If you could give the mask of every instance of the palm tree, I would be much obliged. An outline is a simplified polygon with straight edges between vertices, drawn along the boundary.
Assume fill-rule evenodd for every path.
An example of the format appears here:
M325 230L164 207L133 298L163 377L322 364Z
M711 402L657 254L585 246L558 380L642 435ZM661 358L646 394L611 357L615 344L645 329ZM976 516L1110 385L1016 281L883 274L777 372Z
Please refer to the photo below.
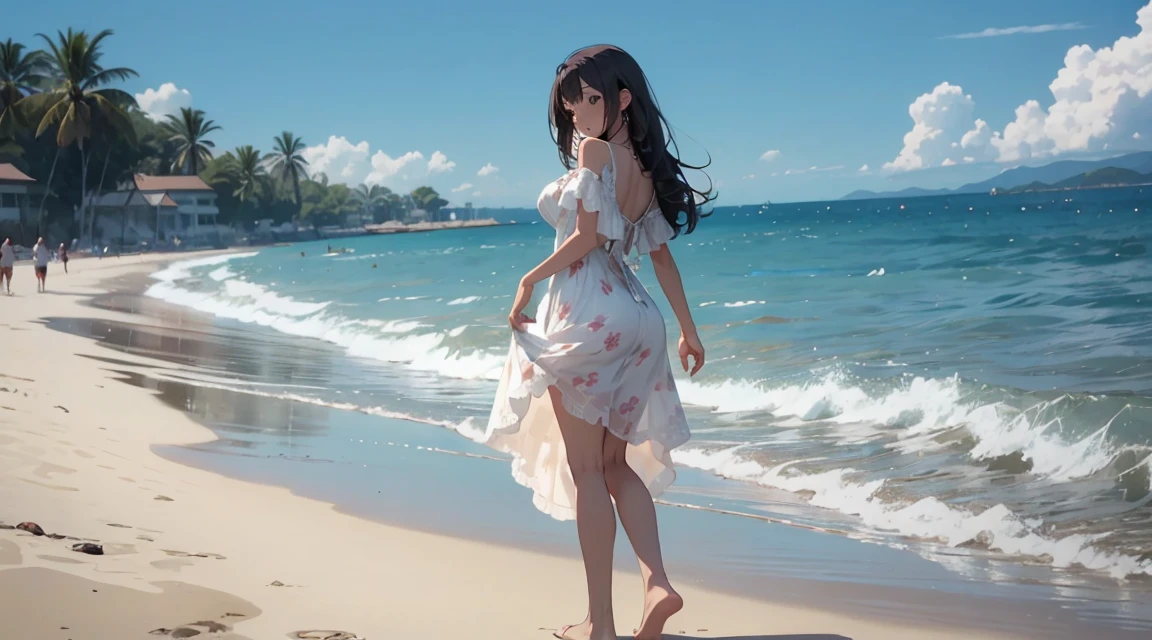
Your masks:
M211 120L206 120L204 110L182 107L179 115L169 114L163 128L169 135L169 139L178 145L178 153L172 164L171 170L186 175L198 175L212 157L212 150L215 146L213 142L204 138L211 132L222 129Z
M265 157L250 145L236 147L234 154L230 154L233 159L231 168L234 179L238 185L233 194L242 204L251 201L256 195L259 188L261 179L267 175L265 167Z
M302 201L300 185L301 176L307 177L307 163L302 154L304 147L301 137L295 137L290 131L284 131L280 136L275 138L274 151L270 154L271 168L282 180L291 178L296 199L297 217L299 217L302 209Z
M56 126L57 151L46 187L45 200L53 177L60 150L75 142L80 150L81 168L81 201L83 206L86 196L89 153L85 150L84 142L92 135L94 116L100 116L101 124L107 126L134 143L135 132L123 105L135 105L134 97L122 90L102 87L114 81L127 79L138 75L134 70L127 68L105 69L100 63L102 41L114 32L105 29L91 38L85 31L73 31L70 27L67 33L58 31L56 42L43 34L38 34L50 47L49 66L59 85L51 89L25 98L33 113L41 114L35 134L38 138L52 126ZM40 207L40 234L44 233L44 198ZM80 227L83 235L85 210L82 205Z
M374 214L379 208L386 207L389 203L389 197L392 193L391 190L380 185L374 185L360 184L352 195L354 202L360 206L363 213L371 215L376 222Z
M25 45L15 42L10 38L0 44L0 138L11 136L15 131L17 125L24 126L23 117L16 105L26 97L34 93L47 81L47 62L42 51L33 51L25 54Z

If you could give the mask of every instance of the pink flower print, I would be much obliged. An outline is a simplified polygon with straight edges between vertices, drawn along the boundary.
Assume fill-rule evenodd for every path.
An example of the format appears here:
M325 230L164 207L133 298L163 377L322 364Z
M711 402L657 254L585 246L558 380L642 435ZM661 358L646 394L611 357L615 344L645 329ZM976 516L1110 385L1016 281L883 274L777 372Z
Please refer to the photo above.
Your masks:
M627 415L635 410L639 402L639 397L633 396L626 402L621 404L619 408L619 413L622 415Z
M626 436L629 435L634 425L634 423L630 421L625 425L623 432L623 436L624 434Z
M645 348L640 354L635 366L639 367L651 354L651 348Z
M589 329L593 332L597 332L605 326L605 323L608 318L604 315L601 314L596 316L592 322L588 324Z
M598 372L590 372L587 377L587 381L585 385L586 387L590 388L598 383Z
M602 278L600 282L602 291L606 296L612 293L613 289L612 285Z
M605 339L604 344L607 351L611 351L615 349L619 346L621 333L619 332L610 332L607 338Z
M657 393L658 392L662 391L664 387L664 383L662 382L657 382L654 389Z
M574 277L578 271L584 267L584 259L580 259L570 265L569 270L569 277Z
M568 316L571 311L571 304L568 302L564 302L560 307L558 313L558 319L563 320Z

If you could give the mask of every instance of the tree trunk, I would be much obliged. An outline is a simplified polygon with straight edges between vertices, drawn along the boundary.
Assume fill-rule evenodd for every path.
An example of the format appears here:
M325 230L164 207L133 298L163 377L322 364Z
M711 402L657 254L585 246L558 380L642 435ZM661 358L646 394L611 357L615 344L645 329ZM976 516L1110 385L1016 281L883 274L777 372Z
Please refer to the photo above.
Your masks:
M54 177L55 170L61 149L57 147L47 183L45 185L45 191L39 207L37 219L38 236L43 237L46 232L46 216L44 210L44 206L49 193L51 184Z
M112 149L110 144L106 155L96 193L96 197L102 196L102 190L106 175L106 172ZM89 209L87 216L89 223L88 232L90 238L92 236L95 225L95 221L97 214L94 202L89 205Z
M297 221L299 221L302 211L302 198L299 183L299 176L297 171L292 172L294 190L297 208L296 215Z
M84 149L83 138L78 138L77 143L80 151L81 167L81 194L80 219L80 246L85 246L86 215L87 179L87 169L88 161L87 154ZM90 246L91 238L88 236L87 241Z

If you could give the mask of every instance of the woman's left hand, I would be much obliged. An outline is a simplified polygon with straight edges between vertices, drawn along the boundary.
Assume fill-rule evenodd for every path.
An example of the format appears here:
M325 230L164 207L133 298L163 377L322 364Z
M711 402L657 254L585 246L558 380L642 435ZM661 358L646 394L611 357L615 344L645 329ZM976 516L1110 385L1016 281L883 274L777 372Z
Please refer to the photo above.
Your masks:
M535 322L535 320L524 313L524 309L528 306L532 296L534 285L521 279L516 293L512 309L508 317L509 323L512 328L517 331L525 331L524 324Z

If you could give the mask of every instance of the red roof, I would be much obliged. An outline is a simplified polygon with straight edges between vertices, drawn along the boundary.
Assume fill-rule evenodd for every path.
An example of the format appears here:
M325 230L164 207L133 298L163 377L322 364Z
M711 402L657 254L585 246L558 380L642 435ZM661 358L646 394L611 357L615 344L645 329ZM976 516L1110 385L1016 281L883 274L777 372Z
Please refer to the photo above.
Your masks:
M153 206L170 207L178 207L177 203L171 199L167 193L161 194L148 194L143 197Z
M0 181L36 182L36 181L23 173L13 165L8 163L0 163Z
M145 192L160 191L214 191L198 176L149 176L139 174L135 176L135 182L138 189Z

